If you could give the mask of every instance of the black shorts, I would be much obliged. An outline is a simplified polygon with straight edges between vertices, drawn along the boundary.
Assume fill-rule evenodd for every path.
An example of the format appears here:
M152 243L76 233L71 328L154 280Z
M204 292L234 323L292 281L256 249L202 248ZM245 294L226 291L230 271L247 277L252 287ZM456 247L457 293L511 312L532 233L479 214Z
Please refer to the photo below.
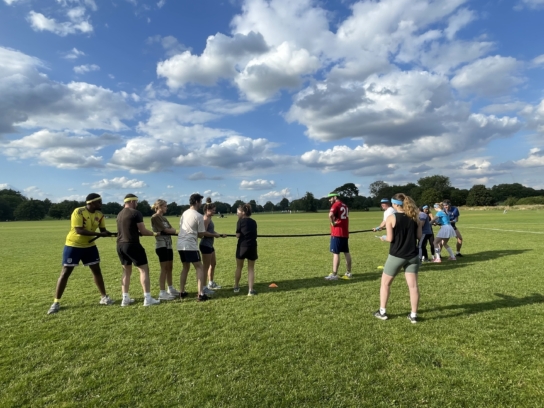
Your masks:
M454 230L457 230L456 223L457 222L450 222L451 225Z
M183 250L179 250L178 252L182 263L191 263L200 262L201 260L200 252L198 251Z
M258 258L257 249L256 245L255 247L237 247L236 254L236 258L239 259L247 259L253 261L257 260Z
M206 246L204 245L200 245L199 247L202 254L211 254L215 251L213 247Z
M129 265L142 266L148 264L148 262L145 250L140 243L120 243L117 247L117 252L122 265Z
M155 251L157 255L160 263L165 262L173 261L173 250L169 248L163 247L159 248L155 248L157 249Z

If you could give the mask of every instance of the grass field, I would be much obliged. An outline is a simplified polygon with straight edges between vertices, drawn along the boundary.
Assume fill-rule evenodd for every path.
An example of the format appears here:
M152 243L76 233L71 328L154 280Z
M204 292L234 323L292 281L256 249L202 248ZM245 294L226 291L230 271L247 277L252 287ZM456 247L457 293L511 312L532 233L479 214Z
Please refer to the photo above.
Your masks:
M260 238L256 269L257 297L247 297L246 272L239 295L232 292L236 239L216 240L217 263L216 280L223 287L210 302L197 303L194 271L189 275L189 300L166 302L144 309L140 284L134 277L130 294L137 299L135 306L120 308L120 269L113 239L101 238L98 242L108 294L117 301L115 306L98 306L99 294L86 267L75 268L57 315L45 315L53 299L68 221L0 223L1 276L3 297L0 348L0 407L36 406L199 407L544 407L544 293L542 271L544 260L544 211L462 212L460 227L465 239L464 256L457 261L423 266L419 276L421 299L418 325L413 325L405 318L409 310L408 293L402 273L394 283L388 311L391 320L381 321L371 316L378 306L380 273L377 269L387 257L388 245L375 238L373 233L352 234L350 241L355 280L330 282L323 279L332 269L327 237L297 238ZM327 214L255 215L261 234L308 234L328 231ZM350 213L351 230L367 229L379 224L381 212ZM152 237L144 237L152 278L152 295L158 295L158 266ZM215 220L217 232L234 234L236 216ZM175 282L179 278L180 262L175 258ZM116 230L114 220L108 220L110 230ZM276 290L267 286L275 281Z

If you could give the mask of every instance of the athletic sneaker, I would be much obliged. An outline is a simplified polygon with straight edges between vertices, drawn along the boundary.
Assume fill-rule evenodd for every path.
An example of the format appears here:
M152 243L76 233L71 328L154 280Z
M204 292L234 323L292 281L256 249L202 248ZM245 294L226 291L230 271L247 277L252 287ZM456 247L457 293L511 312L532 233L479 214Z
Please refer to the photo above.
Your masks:
M49 309L47 313L48 314L53 314L58 312L60 308L60 303L58 302L54 302Z
M342 279L349 280L353 278L352 273L348 272L346 272L342 277Z
M219 285L214 281L210 281L207 286L210 289L217 290L222 288L223 287Z
M459 257L463 257L463 255L459 252L454 256Z
M160 300L155 299L151 297L144 299L144 306L150 306L160 304Z
M375 317L382 320L386 320L388 319L388 315L385 313L382 314L379 310L374 313L374 317Z
M416 324L417 322L417 317L412 317L411 314L408 314L407 319L408 317L408 319L412 324Z
M188 292L184 291L185 292L181 292L179 295L180 299L183 299L187 297L188 296Z
M234 293L239 293L240 289L239 287L235 287L234 289Z
M436 258L431 262L436 263L441 263L441 259L440 258Z
M131 305L135 302L135 300L130 298L123 298L121 304L122 308L123 307Z
M449 257L448 260L455 261L456 261L456 258L454 257Z
M337 274L330 273L327 277L324 278L327 280L338 280L339 278Z
M164 300L168 301L177 299L177 296L176 296L165 291L163 292L161 291L159 295L159 300Z
M99 303L101 305L112 305L114 304L114 300L112 300L109 296L105 295L107 296L102 297Z
M202 294L204 295L198 295L197 300L199 302L201 302L206 301L210 299L206 294Z
M178 291L174 288L170 289L168 289L167 292L172 295L176 297L179 297L180 293L179 291Z
M215 292L207 287L206 285L203 289L204 294L209 295L207 296L211 296L215 294Z
M257 294L258 293L254 290L252 290L248 292L248 296L256 296Z

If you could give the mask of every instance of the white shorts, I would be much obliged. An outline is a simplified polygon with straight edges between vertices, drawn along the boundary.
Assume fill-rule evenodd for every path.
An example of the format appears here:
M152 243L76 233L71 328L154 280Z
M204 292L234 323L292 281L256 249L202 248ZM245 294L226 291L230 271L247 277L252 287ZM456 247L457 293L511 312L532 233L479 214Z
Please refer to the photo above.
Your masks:
M456 237L456 235L455 231L451 225L442 225L436 237L436 238L447 239Z

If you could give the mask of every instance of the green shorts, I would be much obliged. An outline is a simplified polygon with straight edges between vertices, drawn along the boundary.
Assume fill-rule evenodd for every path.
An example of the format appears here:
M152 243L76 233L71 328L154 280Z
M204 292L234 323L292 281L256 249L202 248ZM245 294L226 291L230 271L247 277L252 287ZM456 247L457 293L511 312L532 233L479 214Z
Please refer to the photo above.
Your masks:
M384 268L383 273L393 277L397 275L403 267L405 273L418 273L419 268L420 264L420 260L418 255L410 259L406 259L388 255Z

